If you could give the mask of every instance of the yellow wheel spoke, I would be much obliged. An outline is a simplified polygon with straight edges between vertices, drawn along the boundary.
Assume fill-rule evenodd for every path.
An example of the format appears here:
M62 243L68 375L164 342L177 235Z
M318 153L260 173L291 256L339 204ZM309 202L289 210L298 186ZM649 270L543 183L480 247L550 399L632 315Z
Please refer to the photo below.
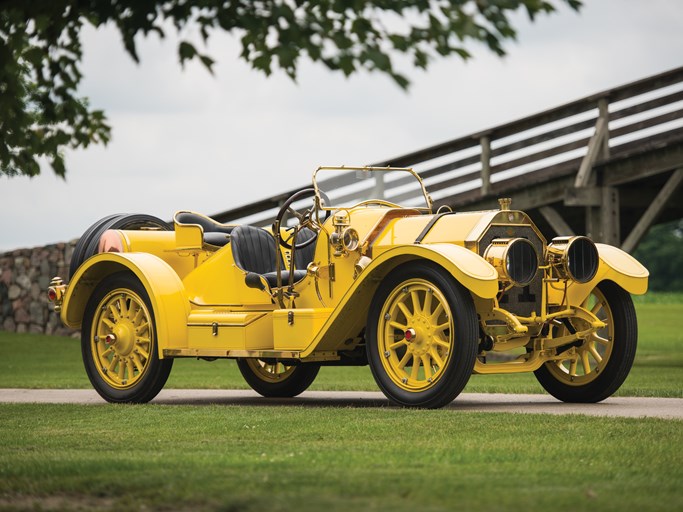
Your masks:
M576 376L577 374L577 366L578 360L576 359L572 359L570 362L569 371L569 375L572 376Z
M596 316L597 316L597 314L603 307L603 305L601 301L597 301L591 309L591 313Z
M409 360L411 359L412 355L410 352L406 351L406 352L402 358L398 363L397 367L400 369L404 369Z
M420 360L414 357L413 358L413 364L411 372L411 377L414 381L418 379L420 364Z
M429 380L432 376L432 370L430 357L428 355L424 355L421 357L421 361L424 368L425 374L425 378Z
M144 365L140 358L138 354L133 354L132 359L134 364L138 371L138 372L142 372Z
M588 356L588 352L584 350L581 354L581 360L584 371L584 375L586 375L590 373L591 372L590 363Z
M431 313L432 301L433 292L430 290L428 290L425 295L425 298L424 303L422 308L422 312L425 314L429 314Z
M436 307L430 318L430 319L432 323L436 323L440 315L444 312L444 308L442 303L439 303Z
M436 326L435 330L438 332L441 332L445 330L450 328L450 322L446 322L442 324Z
M146 360L149 358L149 352L138 345L137 347L136 347L139 354L142 357Z
M124 380L125 369L125 365L123 361L119 360L118 368L118 372L117 373L120 381Z
M404 331L408 329L408 326L404 324L402 324L396 321L389 321L388 324L390 327Z
M145 321L139 325L136 326L136 333L140 334L149 328L149 323L146 321Z
M449 355L453 348L452 334L453 318L449 303L440 288L427 279L413 278L397 284L385 301L377 326L378 346L381 363L387 375L395 385L411 393L417 393L436 386L443 374L443 370L450 360ZM408 340L404 339L404 334L410 330L411 334Z
M588 348L588 350L598 364L602 362L602 357L598 352L593 344L591 344Z
M102 318L101 321L111 330L113 330L114 329L116 324L112 321L107 318Z
M450 348L450 343L441 339L439 336L433 336L432 341L436 344L447 349Z
M610 341L596 334L593 334L592 339L592 340L601 344L602 345L608 345Z
M115 353L107 369L108 372L113 372L119 360L119 356L116 354Z
M404 315L407 321L411 321L409 320L414 316L410 312L407 307L403 302L399 302L398 304L397 302L397 306L401 311Z
M416 315L422 312L422 309L420 303L418 292L416 290L412 290L414 291L411 291L411 295L413 310L413 314Z
M391 344L388 347L389 350L394 351L399 347L407 345L407 343L404 339Z
M128 358L126 366L127 366L128 374L128 378L129 380L133 378L135 374L135 369L132 358Z
M117 303L119 307L121 317L126 317L128 314L128 309L125 298L119 298L117 302Z
M144 314L144 312L143 308L139 305L138 304L138 308L132 320L132 321L134 325L138 325L141 321Z
M435 347L430 348L430 355L432 359L435 363L436 365L439 369L443 367L444 366L444 362L440 355Z
M110 304L108 308L108 309L116 322L117 321L121 319L121 315L119 309L115 307L115 305L114 304Z

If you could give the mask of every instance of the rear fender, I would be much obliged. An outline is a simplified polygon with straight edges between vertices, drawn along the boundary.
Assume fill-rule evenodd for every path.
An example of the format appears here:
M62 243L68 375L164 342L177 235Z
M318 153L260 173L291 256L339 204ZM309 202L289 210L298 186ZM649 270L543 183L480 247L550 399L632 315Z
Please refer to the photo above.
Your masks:
M163 358L163 348L183 348L187 343L187 319L190 310L189 303L182 282L174 270L165 262L156 256L145 253L98 253L82 264L72 278L67 288L61 312L61 319L67 326L80 330L86 306L96 287L106 277L119 271L129 271L139 279L149 295L156 323L159 357Z

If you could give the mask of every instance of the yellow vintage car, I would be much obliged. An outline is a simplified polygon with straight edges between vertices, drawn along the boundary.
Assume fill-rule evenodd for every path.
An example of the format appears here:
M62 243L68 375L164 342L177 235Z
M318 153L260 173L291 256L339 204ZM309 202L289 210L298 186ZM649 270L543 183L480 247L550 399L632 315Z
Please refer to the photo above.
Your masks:
M312 187L298 192L283 203L269 230L249 225L223 225L204 215L188 211L176 212L172 225L145 215L110 216L93 225L76 245L69 284L56 277L47 293L67 326L81 330L83 361L93 387L109 402L146 402L154 398L165 384L175 358L234 358L248 385L265 397L293 397L310 387L322 365L369 365L379 388L395 405L435 409L449 403L461 392L472 374L533 372L547 392L565 402L598 402L612 395L624 381L632 365L637 345L637 321L630 294L646 293L649 272L619 248L595 243L583 236L559 237L547 242L527 214L511 209L510 199L499 199L500 209L473 212L433 211L432 202L418 174L409 168L321 167L314 172ZM385 185L404 193L390 202L382 198Z

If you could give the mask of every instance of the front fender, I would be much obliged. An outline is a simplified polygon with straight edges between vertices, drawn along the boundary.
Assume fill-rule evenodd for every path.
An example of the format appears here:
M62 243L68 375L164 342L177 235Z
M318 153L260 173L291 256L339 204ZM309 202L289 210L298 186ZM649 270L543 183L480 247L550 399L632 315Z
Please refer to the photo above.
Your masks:
M624 251L616 247L604 244L596 243L600 260L595 277L590 281L583 284L573 283L568 290L568 297L571 304L581 304L593 289L602 281L612 281L629 293L636 295L645 294L648 288L648 282L649 272L640 262ZM561 292L555 291L556 300Z
M375 268L385 265L387 261L407 261L413 259L423 259L435 262L441 266L466 288L477 296L484 298L494 298L498 292L498 274L494 267L476 253L458 245L445 243L439 244L409 245L396 247L385 252L373 260L366 270L371 272Z
M140 280L149 295L156 322L159 356L162 357L164 348L184 347L187 342L187 320L190 310L189 303L181 280L172 267L156 256L145 253L111 253L98 254L90 258L80 266L67 287L61 311L61 318L64 324L74 329L81 329L85 308L95 288L106 277L119 271L130 271Z
M380 254L367 266L346 292L320 332L302 353L302 358L314 351L339 350L345 340L355 337L364 327L369 307L379 285L388 273L400 265L416 260L425 260L433 262L441 266L472 293L483 298L489 299L495 297L498 291L498 275L495 268L475 253L463 247L450 244L427 244L398 246Z

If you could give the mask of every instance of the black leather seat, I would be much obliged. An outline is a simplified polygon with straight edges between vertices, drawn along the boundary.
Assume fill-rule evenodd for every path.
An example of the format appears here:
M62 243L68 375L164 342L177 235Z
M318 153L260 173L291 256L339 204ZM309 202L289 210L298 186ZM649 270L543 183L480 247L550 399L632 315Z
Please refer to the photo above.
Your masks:
M305 270L309 263L313 262L316 245L316 242L312 242L311 244L303 248L294 251L295 268L301 270ZM296 237L296 243L300 244L317 237L317 232L305 227L300 230Z
M233 228L231 235L231 245L234 259L237 266L248 273L244 280L249 287L264 289L262 277L271 288L277 286L276 257L280 257L281 270L286 267L276 246L275 238L268 232L263 229L246 225ZM294 283L306 277L305 266L303 270L294 270ZM283 284L287 284L289 280L289 271L282 270L281 275Z
M197 213L189 212L181 212L176 215L175 220L181 224L196 224L201 226L203 230L203 241L208 244L219 247L225 246L230 240L230 235L236 226L229 226L219 223L213 219Z

